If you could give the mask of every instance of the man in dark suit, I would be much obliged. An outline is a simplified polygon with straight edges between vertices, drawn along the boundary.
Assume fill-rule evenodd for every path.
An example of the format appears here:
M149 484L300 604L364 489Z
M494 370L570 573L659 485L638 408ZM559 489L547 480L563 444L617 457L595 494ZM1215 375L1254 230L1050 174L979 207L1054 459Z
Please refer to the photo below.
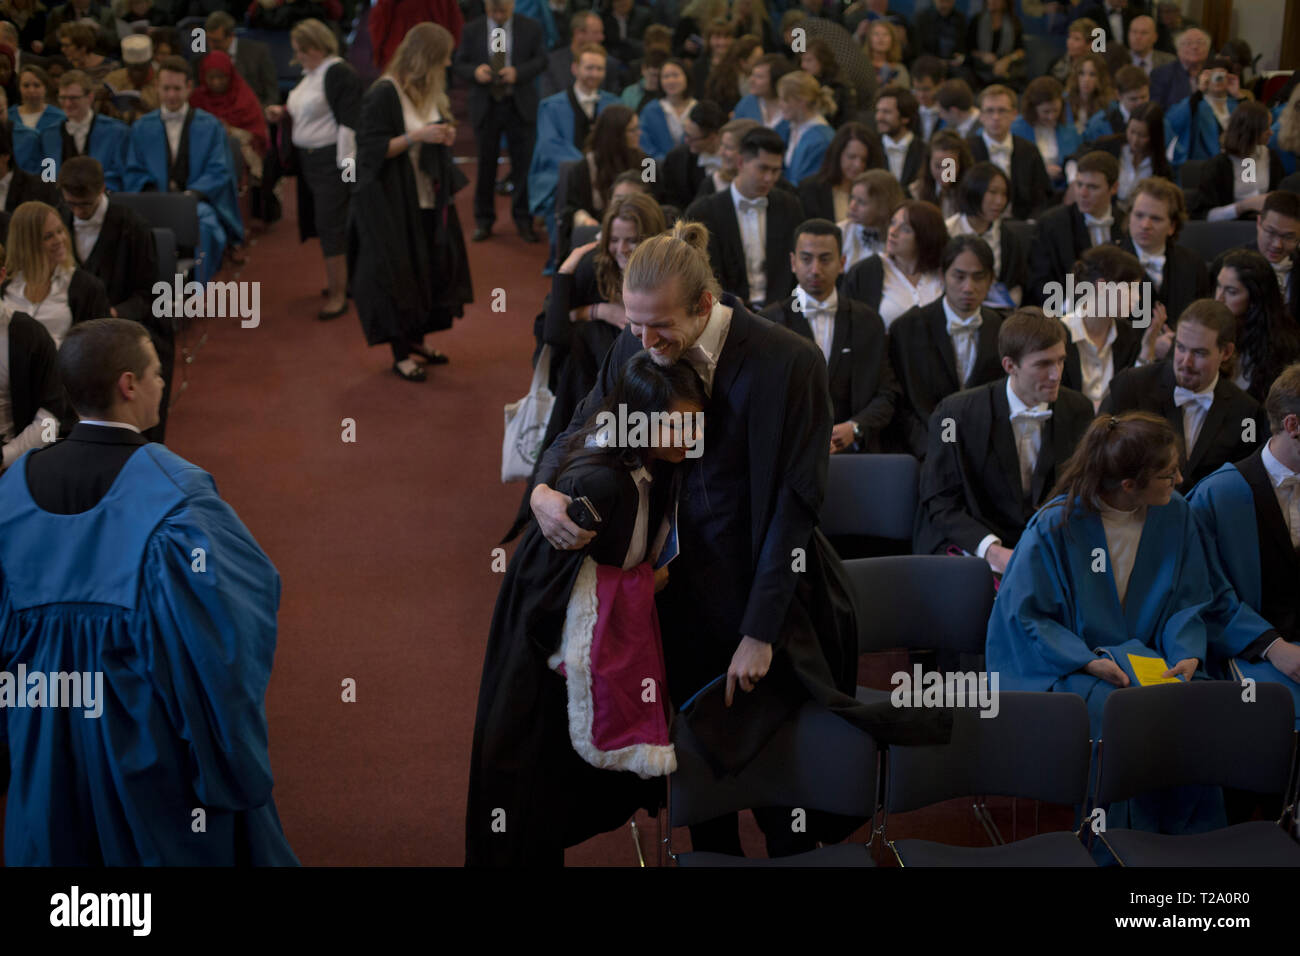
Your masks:
M63 213L63 221L73 239L72 250L77 263L103 282L115 316L139 322L147 328L161 362L165 387L157 425L150 429L147 440L163 442L174 367L174 320L155 317L153 309L153 284L159 280L157 258L151 226L131 208L110 200L106 193L102 168L92 157L77 157L67 161L60 171L59 187L68 211Z
M1025 291L1025 301L1031 304L1041 304L1051 297L1050 283L1064 284L1069 271L1086 250L1094 246L1118 242L1124 235L1122 226L1123 214L1115 200L1119 175L1119 164L1115 157L1106 152L1098 150L1086 154L1078 161L1078 170L1074 185L1076 197L1075 205L1055 207L1043 214L1037 222L1036 238L1030 250L1028 286Z
M1268 194L1257 222L1257 242L1241 247L1259 252L1268 260L1277 276L1282 297L1294 321L1300 324L1300 279L1296 267L1300 254L1300 195L1285 191L1273 191ZM1209 279L1212 289L1217 283L1223 256L1219 256L1210 268Z
M643 38L645 30L654 20L649 8L631 0L614 0L603 16L603 31L607 41L605 45L612 55L625 64L640 57L644 51Z
M919 131L920 123L919 105L912 92L900 86L891 85L883 88L877 95L874 114L875 126L880 135L889 170L906 190L919 173L925 154L925 141Z
M549 52L540 81L540 95L544 98L569 89L573 83L573 65L576 61L580 50L589 45L604 46L605 28L600 15L590 10L583 10L573 15L571 22L572 38L568 46ZM622 91L626 67L623 61L607 49L606 72L601 88L616 94Z
M721 127L727 122L727 115L715 102L705 100L695 103L683 123L685 141L669 150L660 168L663 202L682 208L689 206L699 194L703 180L723 163L719 153L722 143Z
M756 307L788 296L794 284L789 257L794 230L803 219L802 205L796 195L773 188L781 173L784 143L776 132L761 126L743 136L740 146L739 170L729 189L696 200L687 210L685 218L703 223L709 230L709 256L715 275L723 289Z
M1033 306L1014 311L1001 326L997 338L1005 378L946 397L931 415L928 451L920 477L919 506L914 535L914 553L946 553L951 546L987 560L994 572L1002 573L1023 530L1038 507L1050 496L1059 472L1094 417L1093 405L1083 395L1061 385L1067 345L1064 326Z
M994 257L987 243L969 234L953 238L945 248L942 261L945 294L929 305L914 308L898 318L890 328L889 343L891 361L902 392L895 420L899 445L919 459L924 459L928 449L928 429L932 413L942 399L960 390L980 386L1003 376L997 342L1003 314L982 306L994 278Z
M236 24L234 18L224 11L214 11L204 22L209 49L224 51L231 56L237 71L252 89L263 107L279 103L279 88L277 72L268 47L262 43L235 35Z
M40 201L61 209L61 199L55 184L44 182L39 176L26 172L13 162L12 129L8 122L0 120L0 205L6 213L11 214L21 204L28 201Z
M838 295L835 286L842 269L841 232L830 220L810 219L798 226L790 264L798 282L793 294L763 309L762 315L816 343L827 361L830 395L836 424L832 427L831 454L851 451L880 452L880 434L893 417L899 391L888 357L884 324L876 313L863 304Z
M1128 236L1122 240L1121 247L1137 256L1155 292L1155 300L1164 306L1167 316L1177 318L1195 300L1212 296L1212 281L1202 257L1176 243L1176 236L1187 218L1182 190L1167 180L1152 176L1139 182L1131 197L1132 203L1127 222Z
M1073 18L1086 18L1093 21L1106 32L1106 47L1107 51L1124 46L1127 41L1128 28L1137 12L1128 0L1101 0L1087 5L1082 5L1072 14Z
M535 241L528 199L527 176L535 142L538 99L535 79L546 66L546 53L541 25L529 18L513 15L513 0L489 0L486 15L467 23L452 66L456 76L469 86L469 112L478 147L477 177L474 200L476 225L475 240L487 239L496 220L495 201L496 168L501 136L506 137L511 163L512 212L518 231L527 241Z
M918 53L937 57L948 65L954 71L961 66L968 50L967 29L967 19L961 11L956 9L956 0L934 0L934 4L916 14L914 34Z
M1219 371L1221 366L1235 351L1236 321L1227 306L1213 300L1202 299L1193 303L1178 319L1171 361L1130 369L1116 376L1100 410L1116 414L1133 410L1146 411L1165 418L1182 441L1183 483L1176 490L1185 495L1198 481L1224 464L1248 457L1269 435L1267 420L1260 405Z
M1151 98L1162 105L1167 112L1173 105L1191 95L1197 88L1197 77L1209 58L1211 41L1208 35L1197 27L1183 31L1176 40L1177 60L1151 70Z
M857 654L852 612L839 602L847 596L839 561L817 528L825 484L832 425L824 358L814 344L748 311L738 298L720 293L702 256L703 238L696 227L685 227L681 236L660 235L641 242L628 269L623 298L630 323L607 353L597 383L540 461L531 504L543 537L558 549L584 548L593 536L567 518L568 497L552 489L569 439L609 396L628 361L644 349L661 368L684 360L700 374L707 394L708 450L681 470L677 509L679 548L667 586L658 598L670 699L679 704L725 673L725 682L707 690L685 721L723 771L733 772L753 756L799 703L812 698L886 743L948 738L951 713L917 708L902 715L887 702L861 705L853 699ZM692 830L692 847L741 854L735 814ZM790 811L760 811L755 814L777 852L787 853L813 834L791 834ZM743 711L728 711L740 684ZM492 821L483 817L469 824L487 831Z
M1016 115L1018 97L1014 91L1003 85L994 85L985 88L979 95L979 115L980 131L969 136L968 141L974 162L991 161L1005 172L1011 180L1012 219L1027 220L1052 197L1052 189L1045 165L1036 145L1011 133L1011 125Z

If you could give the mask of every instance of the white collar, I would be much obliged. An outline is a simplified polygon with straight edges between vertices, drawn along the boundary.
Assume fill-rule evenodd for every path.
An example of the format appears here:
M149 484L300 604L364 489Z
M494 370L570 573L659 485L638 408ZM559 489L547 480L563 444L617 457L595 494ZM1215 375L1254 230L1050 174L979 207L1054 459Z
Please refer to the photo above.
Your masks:
M66 120L68 127L78 129L76 130L88 129L94 119L94 111L88 113L84 120L78 121L68 116Z
M1288 468L1278 460L1271 450L1271 442L1266 442L1261 455L1262 462L1274 487L1279 487L1284 479L1297 476L1297 473Z
M805 313L816 311L826 311L833 314L838 309L838 296L837 291L833 286L830 296L821 302L814 299L800 284L796 289L796 296L799 300Z
M996 147L1006 150L1012 150L1014 145L1014 135L1009 131L1004 141L999 141L993 140L987 130L982 130L981 135L987 147L991 150Z
M906 150L910 145L914 137L912 131L904 131L904 136L896 140L886 135L882 135L881 139L884 145L887 150Z
M600 91L599 89L591 93L584 93L579 85L575 82L573 89L576 98L581 102L594 102L598 100Z
M1062 321L1070 332L1073 343L1084 343L1092 345L1092 341L1088 335L1084 318L1076 311L1072 310L1062 317ZM1114 343L1117 337L1117 327L1116 322L1112 317L1106 338L1098 352L1102 352Z
M79 423L88 425L106 427L116 427L130 430L142 435L141 429L133 424L118 421L86 419L82 418Z
M731 307L723 305L720 299L716 299L713 305L705 328L691 348L698 349L706 356L711 366L716 367L728 332L733 312Z
M74 229L81 230L93 229L97 231L101 229L109 206L107 194L101 194L100 201L95 211L89 219L83 221L74 216L73 219Z
M7 188L11 185L13 176L13 168L11 167L9 171L2 177L0 177L0 186ZM10 157L10 161L12 164L12 157Z
M1139 259L1160 259L1163 263L1167 258L1167 244L1163 247L1159 253L1150 253L1142 249L1135 241L1134 246L1135 251Z
M731 194L733 204L738 210L740 202L752 202L768 197L756 197L753 199L744 196L737 188L734 178L729 187Z
M946 293L940 297L940 298L947 322L946 325L959 324L963 324L976 317L982 315L981 307L977 306L974 312L971 316L963 317L958 315L951 307L946 298Z
M1217 385L1220 376L1217 373L1216 375L1210 384L1205 388L1193 393L1196 395L1212 395Z
M630 472L630 476L639 487L643 483L648 484L653 481L653 477L649 470L643 465Z
M1006 392L1010 408L1010 417L1012 418L1027 411L1044 411L1049 408L1049 404L1045 402L1029 407L1018 395L1012 386L1009 374L1006 378Z
M164 107L160 107L160 117L164 123L181 122L184 120L190 108L188 103L184 103L180 110L173 112L168 110Z

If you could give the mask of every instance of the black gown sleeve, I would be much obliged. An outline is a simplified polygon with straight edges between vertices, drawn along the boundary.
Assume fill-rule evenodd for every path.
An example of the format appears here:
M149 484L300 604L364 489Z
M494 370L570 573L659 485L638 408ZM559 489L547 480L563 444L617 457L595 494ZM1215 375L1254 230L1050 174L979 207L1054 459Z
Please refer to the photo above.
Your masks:
M593 248L580 260L574 273L566 274L557 272L553 280L552 291L548 301L543 330L543 339L546 344L559 347L569 346L572 331L569 313L573 309L606 301L596 287L594 265L595 252Z
M340 62L331 67L325 75L324 89L326 98L337 123L356 131L360 122L363 90L361 82L355 70L345 62Z
M86 270L79 268L74 271L69 287L69 307L72 314L72 322L75 324L99 318L111 317L111 307L105 287L100 279Z

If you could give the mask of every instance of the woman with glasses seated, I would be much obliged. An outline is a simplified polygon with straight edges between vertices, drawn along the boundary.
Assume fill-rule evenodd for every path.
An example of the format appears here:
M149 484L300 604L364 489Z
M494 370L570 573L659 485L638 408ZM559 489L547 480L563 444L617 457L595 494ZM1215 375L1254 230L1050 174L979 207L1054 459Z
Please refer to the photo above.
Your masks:
M1061 474L1053 498L1031 519L1006 568L989 623L986 656L988 672L999 674L1002 690L1073 693L1086 700L1094 740L1100 737L1105 700L1114 689L1139 686L1138 672L1186 681L1202 677L1208 636L1202 616L1212 598L1211 580L1196 522L1187 502L1174 489L1181 482L1179 442L1167 421L1144 411L1102 415L1093 422ZM1199 832L1225 825L1222 795L1217 788L1185 787L1156 793L1107 807L1107 825L1171 833Z

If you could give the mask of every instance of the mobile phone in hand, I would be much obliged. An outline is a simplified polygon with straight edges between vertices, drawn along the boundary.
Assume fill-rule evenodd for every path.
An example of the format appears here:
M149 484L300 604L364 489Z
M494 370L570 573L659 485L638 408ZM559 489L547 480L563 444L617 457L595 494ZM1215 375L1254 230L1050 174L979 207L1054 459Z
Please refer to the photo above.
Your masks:
M567 515L576 525L585 530L594 530L603 520L590 501L585 495L572 499L566 510Z

